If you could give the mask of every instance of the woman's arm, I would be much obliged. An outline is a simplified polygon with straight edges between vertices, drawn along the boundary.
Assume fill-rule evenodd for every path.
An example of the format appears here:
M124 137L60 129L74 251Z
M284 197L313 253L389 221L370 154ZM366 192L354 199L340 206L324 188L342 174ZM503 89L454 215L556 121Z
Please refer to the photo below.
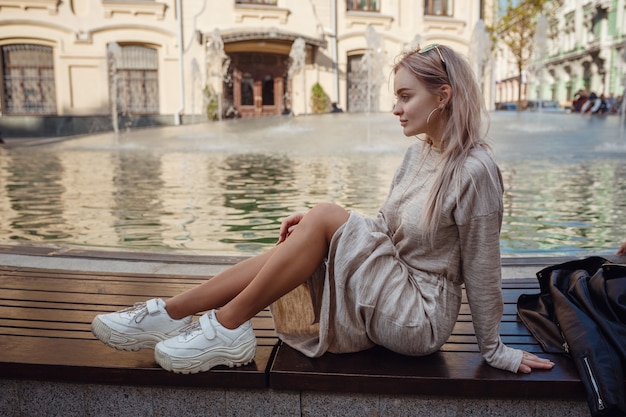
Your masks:
M503 311L500 250L500 232L502 217L501 189L496 189L500 184L494 184L493 178L500 178L495 164L473 164L473 180L469 178L461 193L455 217L459 234L461 275L464 281L474 327L481 354L491 366L513 372L529 372L535 368L549 369L553 366L551 362L526 352L508 347L502 343L499 333L499 329ZM493 172L489 175L490 167Z
M515 372L529 373L534 369L550 369L554 366L553 362L530 353L508 347L502 343L499 333L499 327L502 315L501 270L499 248L493 248L493 237L481 232L493 228L489 224L489 216L474 220L474 225L463 227L466 244L462 247L463 267L466 289L474 326L481 353L487 362L494 367Z
M503 305L501 287L501 268L499 246L499 214L495 213L470 219L466 225L458 225L461 248L461 267L475 332L481 353L488 363L497 368L517 372L521 365L523 357L522 351L504 346L498 333L503 311Z

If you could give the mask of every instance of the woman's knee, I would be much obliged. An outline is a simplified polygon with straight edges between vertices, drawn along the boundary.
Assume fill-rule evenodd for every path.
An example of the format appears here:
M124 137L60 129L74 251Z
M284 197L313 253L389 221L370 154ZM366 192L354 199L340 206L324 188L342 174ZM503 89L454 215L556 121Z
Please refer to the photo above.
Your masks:
M321 203L314 206L309 212L316 216L329 221L338 222L342 223L346 221L349 216L348 211L342 207L336 204L332 203Z
M346 222L349 216L349 212L339 205L332 203L320 203L315 206L306 214L305 219L315 223L319 226L323 227L332 234L343 224Z

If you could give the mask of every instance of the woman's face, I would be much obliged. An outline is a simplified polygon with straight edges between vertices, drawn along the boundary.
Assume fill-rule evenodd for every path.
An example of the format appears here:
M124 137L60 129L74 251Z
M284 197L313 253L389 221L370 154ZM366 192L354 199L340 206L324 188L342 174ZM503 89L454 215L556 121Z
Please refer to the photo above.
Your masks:
M441 110L436 110L432 115L427 125L428 116L433 110L438 108L442 103L439 96L431 94L419 80L405 67L401 66L395 74L394 81L394 89L396 97L396 103L393 109L393 114L398 116L405 136L413 136L425 133L435 141L438 136L435 129L438 125L437 121L439 118Z

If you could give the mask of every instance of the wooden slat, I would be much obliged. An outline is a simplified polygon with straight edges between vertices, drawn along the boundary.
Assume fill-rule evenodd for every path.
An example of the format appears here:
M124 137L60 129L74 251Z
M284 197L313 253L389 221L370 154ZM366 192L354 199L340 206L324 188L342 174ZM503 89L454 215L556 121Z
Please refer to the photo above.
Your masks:
M378 347L359 353L338 355L326 354L322 357L313 359L307 358L288 346L280 344L270 372L270 386L274 389L311 390L335 392L357 392L396 395L409 394L463 397L551 398L584 399L585 393L575 368L565 356L544 354L557 364L552 371L535 371L530 374L518 375L493 368L486 364L478 352L442 351L423 357L411 357L400 355Z
M2 352L0 359L0 373L3 377L95 383L133 384L144 385L178 385L232 388L251 388L255 389L266 388L266 371L274 346L259 346L253 363L237 368L218 367L209 372L192 375L179 375L162 370L155 362L152 350L143 350L136 352L124 352L109 348L97 340L86 340L70 338L25 337L19 336L1 336Z

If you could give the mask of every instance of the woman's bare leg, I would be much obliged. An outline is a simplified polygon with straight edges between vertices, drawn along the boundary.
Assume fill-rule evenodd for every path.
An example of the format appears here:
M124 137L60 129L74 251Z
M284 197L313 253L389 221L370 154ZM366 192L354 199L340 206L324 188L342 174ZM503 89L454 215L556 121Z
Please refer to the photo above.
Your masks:
M204 311L219 308L231 300L247 286L248 286L262 267L270 257L276 248L273 248L268 251L260 255L245 260L221 272L209 280L166 301L166 309L172 318L178 319Z
M308 279L318 267L327 254L330 241L339 227L347 221L349 214L345 209L333 204L321 204L310 210L300 222L288 239L273 249L254 278L231 300L226 303L217 313L218 319L223 326L233 329L239 326L251 318L261 310Z
M243 261L224 271L200 285L167 300L166 309L172 318L177 319L203 311L224 307L252 284L257 276L266 276L265 281L262 281L247 292L253 294L261 287L263 294L259 297L250 295L260 301L247 306L238 317L244 317L239 324L233 325L233 328L246 321L275 300L308 279L325 257L331 239L335 231L347 220L348 214L343 208L330 204L322 204L315 207L303 218L287 241L271 249L265 253ZM273 265L269 269L265 266L271 260ZM246 304L245 297L238 302Z

